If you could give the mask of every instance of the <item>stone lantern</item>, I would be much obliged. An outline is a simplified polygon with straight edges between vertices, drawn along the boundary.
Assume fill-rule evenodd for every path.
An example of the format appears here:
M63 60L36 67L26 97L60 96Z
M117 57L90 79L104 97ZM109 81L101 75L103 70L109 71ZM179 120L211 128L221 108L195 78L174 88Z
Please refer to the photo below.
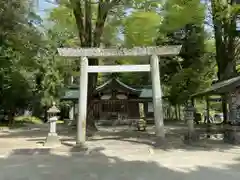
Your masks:
M54 102L53 101L53 106L47 111L48 115L48 121L50 125L49 131L48 135L46 139L45 145L51 145L58 144L60 143L56 130L56 123L58 119L58 113L61 111L56 107L56 103Z
M184 140L188 143L192 143L190 142L194 141L198 139L198 137L195 132L194 127L194 114L196 110L193 106L191 102L192 101L188 101L186 107L184 109L184 118L187 123L188 129L187 135L186 133Z

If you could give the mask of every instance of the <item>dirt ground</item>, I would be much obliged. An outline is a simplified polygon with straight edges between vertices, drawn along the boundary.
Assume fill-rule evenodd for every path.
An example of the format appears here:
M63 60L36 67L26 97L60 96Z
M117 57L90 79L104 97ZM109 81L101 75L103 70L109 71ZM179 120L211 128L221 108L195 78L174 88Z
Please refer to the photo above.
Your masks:
M54 147L49 147L43 146L48 129L47 125L39 127L31 127L30 129L8 130L2 130L0 133L0 180L64 180L68 179L95 180L157 180L161 179L172 180L198 180L202 179L231 180L240 180L240 147L224 144L220 139L208 140L204 139L191 146L185 145L182 140L182 135L185 131L182 127L170 126L166 126L166 138L168 143L164 149L153 149L152 146L154 139L153 129L149 127L148 132L137 132L125 127L117 128L102 128L92 137L88 139L87 146L90 148L85 152L80 152L74 148L74 140L75 132L64 127L58 128L62 145Z

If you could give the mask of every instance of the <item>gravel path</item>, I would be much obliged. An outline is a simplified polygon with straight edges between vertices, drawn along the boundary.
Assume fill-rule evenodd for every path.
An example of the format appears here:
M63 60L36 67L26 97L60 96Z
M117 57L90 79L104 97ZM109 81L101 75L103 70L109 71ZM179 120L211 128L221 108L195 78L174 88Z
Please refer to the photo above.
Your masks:
M71 146L74 142L73 137L62 133L61 137L65 145L54 148L43 147L41 143L45 137L45 131L40 131L36 130L22 133L12 132L0 133L0 142L1 146L0 151L0 180L90 180L157 180L161 179L166 180L201 180L205 179L218 180L240 180L240 147L221 144L211 144L205 143L205 146L201 146L189 147L182 144L179 137L174 139L171 135L168 139L171 140L168 150L153 150L150 143L151 135L147 136L145 134L126 132L124 137L118 132L111 132L107 131L99 133L89 140L88 144L89 150L86 152L77 152Z

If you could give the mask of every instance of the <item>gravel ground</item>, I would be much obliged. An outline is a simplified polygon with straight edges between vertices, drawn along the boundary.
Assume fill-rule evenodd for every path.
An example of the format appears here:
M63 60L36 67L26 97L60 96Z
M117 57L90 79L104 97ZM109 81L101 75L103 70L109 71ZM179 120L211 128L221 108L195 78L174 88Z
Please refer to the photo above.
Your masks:
M217 141L202 141L193 146L187 146L183 144L180 135L174 132L174 127L169 127L167 137L168 143L165 150L161 149L156 150L152 148L151 144L154 138L153 133L142 133L130 131L123 128L103 129L89 140L87 143L89 150L85 152L79 152L72 146L74 143L73 133L63 129L61 130L60 135L63 145L52 148L42 146L47 132L47 127L42 128L37 128L26 131L13 130L0 133L0 180L66 180L68 179L75 180L155 180L163 179L164 180L200 180L204 179L221 180L240 180L240 147L227 145Z

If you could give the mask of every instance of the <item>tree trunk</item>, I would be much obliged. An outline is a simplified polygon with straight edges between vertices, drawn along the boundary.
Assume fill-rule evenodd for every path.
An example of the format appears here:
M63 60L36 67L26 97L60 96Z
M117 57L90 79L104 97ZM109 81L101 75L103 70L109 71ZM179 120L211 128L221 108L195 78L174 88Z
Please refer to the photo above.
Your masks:
M174 112L175 109L174 106L171 106L170 113L170 119L174 120L175 113Z
M181 107L182 106L178 105L178 117L180 121L181 119Z
M44 123L47 123L48 121L48 115L47 110L48 112L48 107L46 106L45 105L44 110L43 114L44 112L43 116L44 114L43 118L45 119L43 119Z
M120 0L116 0L108 1L100 0L97 2L98 6L97 18L95 26L95 29L93 29L92 22L92 1L90 0L86 0L83 2L80 0L70 0L71 6L73 10L73 13L75 17L76 23L78 29L78 33L81 44L81 47L100 47L102 34L103 34L104 25L107 18L108 13L111 8L116 5L120 2ZM95 122L94 123L93 113L89 113L92 111L91 105L92 107L91 99L93 98L92 96L95 89L97 85L98 73L93 73L95 74L89 74L88 79L88 103L87 107L88 111L87 111L89 115L87 115L87 126L96 129ZM98 65L98 59L94 58L90 59L89 60L89 65Z
M168 106L166 109L167 113L167 119L169 120L171 118L170 111L171 111L170 108L172 107Z
M92 131L97 131L97 128L95 123L94 112L94 106L93 108L94 104L92 100L92 97L90 97L89 99L88 97L87 112L87 120L86 125L87 123L87 128Z
M178 109L176 104L174 110L175 108L175 117L177 121L178 119Z
M227 114L228 116L227 104L227 100L226 95L222 95L222 107L223 115L224 121L223 119L223 124L226 124L228 119Z
M87 110L88 108L87 113L88 113L87 116L87 128L94 129L92 130L97 130L97 128L95 124L95 122L94 115L92 111L93 111L93 104L92 99L93 101L93 94L96 88L97 84L98 74L96 73L92 73L88 75L88 97ZM98 59L92 58L94 59L89 59L89 65L98 65Z
M223 74L220 74L220 79L226 79L231 78L231 77L236 75L237 74L236 69L236 65L234 61L232 61L228 63ZM222 106L223 116L224 120L223 123L226 124L228 119L228 112L227 105L228 101L227 103L227 98L228 94L227 93L223 95L222 96ZM231 93L230 91L229 93Z
M8 118L9 124L8 125L9 127L13 127L15 124L14 118L15 116L15 108L11 108L8 113Z

